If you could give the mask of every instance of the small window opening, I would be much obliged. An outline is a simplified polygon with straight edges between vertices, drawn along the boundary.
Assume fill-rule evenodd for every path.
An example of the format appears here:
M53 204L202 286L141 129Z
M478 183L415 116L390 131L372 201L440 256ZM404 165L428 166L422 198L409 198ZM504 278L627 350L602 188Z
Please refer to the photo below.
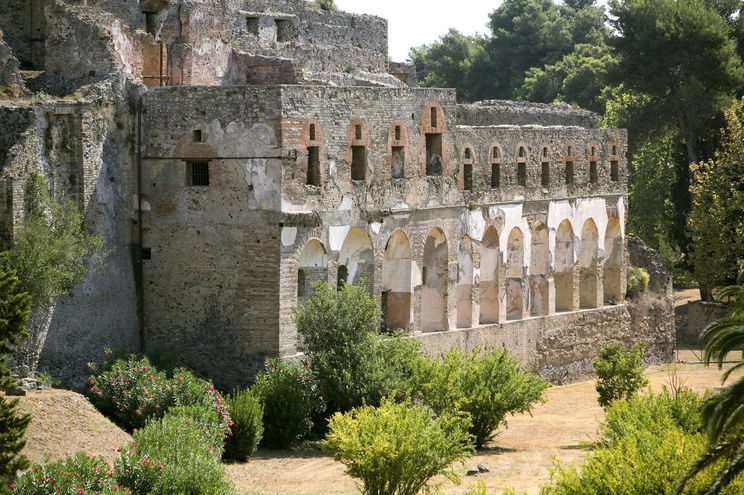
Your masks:
M340 265L338 269L337 280L337 289L341 289L344 283L347 283L348 279L348 269L346 265Z
M427 268L425 265L422 269L422 284L425 285L426 285L427 279Z
M438 127L437 120L437 111L435 107L432 107L430 111L430 115L431 127Z
M202 131L199 129L195 130L194 129L192 135L193 141L194 142L202 142Z
M617 146L615 145L612 146L612 150L611 154L613 155L617 155Z
M544 147L542 151L542 156L545 158L549 157L548 156L548 148L546 147Z
M306 290L305 285L306 277L303 269L298 270L297 283L297 295L298 299L305 297Z
M151 258L151 248L147 247L143 247L141 251L141 259L144 260L150 260Z
M611 161L611 180L614 181L618 181L619 179L619 166L618 161Z
M495 189L500 187L500 164L494 162L491 166L491 189Z
M596 149L593 145L591 148L591 156L596 156Z
M521 157L525 157L526 153L525 154L525 149L524 147L520 147L518 152L518 156Z
M355 139L360 140L362 139L362 126L358 124L356 125L355 126Z
M591 161L590 164L590 183L597 183L598 181L598 173L597 162L595 161Z
M246 17L246 29L249 34L258 35L259 33L259 17Z
M401 129L399 125L396 125L395 128L394 132L395 140L398 141L401 139Z
M565 162L565 183L568 184L573 184L574 180L574 169L573 165L574 165L572 161L569 161Z
M309 127L309 140L314 141L316 138L316 128L315 124L310 124Z
M463 184L464 190L468 191L472 191L472 172L473 168L472 164L463 164Z
M568 146L567 151L567 155L569 156L573 156L573 150L572 146Z
M464 152L464 158L469 160L470 158L471 160L472 156L470 148L466 148Z
M429 176L442 176L442 135L439 133L425 133L426 147L426 174Z
M492 157L496 159L499 159L500 157L500 153L499 148L495 147L492 150Z
M307 147L308 157L307 170L306 185L320 186L320 170L319 147L315 146Z
M404 173L405 151L404 147L400 146L392 147L391 174L394 179L404 178Z
M157 23L156 25L157 17L156 19L157 13L155 12L143 12L145 16L145 29L148 34L155 36L157 33Z
M189 164L190 180L190 186L209 186L209 162L190 162Z
M543 162L541 165L542 170L541 171L541 185L544 187L549 187L550 183L550 164L547 162Z
M276 38L277 42L287 42L296 39L296 31L295 27L291 21L284 19L276 19Z
M352 180L366 180L366 147L362 146L352 146L352 157L351 176Z
M526 186L527 179L526 168L526 164L524 163L519 163L517 169L517 173L518 185L522 186Z

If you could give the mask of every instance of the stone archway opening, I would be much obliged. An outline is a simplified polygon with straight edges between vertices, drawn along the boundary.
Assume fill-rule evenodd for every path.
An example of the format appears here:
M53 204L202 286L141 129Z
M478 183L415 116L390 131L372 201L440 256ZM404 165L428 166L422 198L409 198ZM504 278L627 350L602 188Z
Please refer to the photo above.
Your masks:
M524 245L524 238L520 229L516 227L510 232L507 244L506 285L506 314L508 320L523 319L525 304L523 287Z
M383 323L386 329L406 330L410 327L412 308L412 257L409 239L401 230L392 233L387 242L385 249L382 270L382 296Z
M602 298L599 293L600 289L598 275L598 241L599 237L597 228L595 222L591 219L587 219L583 225L581 239L581 248L578 262L579 270L579 282L580 308L595 308L600 307Z
M571 223L567 220L563 220L557 229L555 245L555 266L554 273L555 299L556 311L573 311L575 308L574 295L575 291L574 272L575 258L574 235Z
M421 319L421 329L425 332L448 330L447 306L448 296L448 250L446 237L441 229L435 228L430 231L425 243L422 274Z
M530 270L530 316L543 316L549 314L550 288L549 273L550 261L550 257L548 241L548 230L544 223L541 222L535 225L532 236L531 245Z
M620 304L624 299L624 290L622 280L622 271L624 255L623 250L624 245L619 222L616 217L610 217L607 227L605 237L605 259L603 271L603 280L604 302L611 305L616 304Z
M304 247L300 255L297 274L297 305L302 304L310 296L312 284L318 281L327 281L328 275L328 259L325 247L318 239L311 239Z
M473 298L473 282L474 278L473 261L473 246L470 237L464 236L460 242L457 259L458 263L457 304L457 326L460 328L468 328L473 326L473 311L474 307Z

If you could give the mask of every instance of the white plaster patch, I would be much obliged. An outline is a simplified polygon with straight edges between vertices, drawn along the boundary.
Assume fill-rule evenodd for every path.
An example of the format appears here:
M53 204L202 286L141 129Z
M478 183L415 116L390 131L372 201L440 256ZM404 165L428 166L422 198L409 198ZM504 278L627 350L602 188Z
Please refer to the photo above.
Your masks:
M329 176L334 177L335 179L337 169L336 164L334 160L330 160L328 161L329 169Z
M374 222L370 224L371 231L372 230L375 234L379 234L382 224L380 223Z
M415 287L422 285L422 277L421 270L418 266L416 261L411 261L412 269L412 286Z
M349 196L347 195L343 195L341 202L338 208L339 211L344 210L351 210L353 205L353 199Z
M281 234L281 242L284 247L288 247L294 244L296 240L297 232L297 227L283 227Z
M481 240L484 234L486 226L486 221L483 215L483 211L479 208L474 210L466 210L464 215L463 222L467 227L467 233L472 239Z
M329 226L329 248L334 251L339 251L343 245L343 243L351 227L347 225L345 226Z

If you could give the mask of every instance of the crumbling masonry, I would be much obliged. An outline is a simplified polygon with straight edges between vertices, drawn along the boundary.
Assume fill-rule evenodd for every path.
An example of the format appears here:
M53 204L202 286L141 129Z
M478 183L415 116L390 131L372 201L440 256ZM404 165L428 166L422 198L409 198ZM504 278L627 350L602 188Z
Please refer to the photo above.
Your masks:
M432 354L451 347L508 347L528 366L557 382L580 378L590 371L590 360L609 339L646 340L649 362L671 358L673 329L667 286L637 303L624 301L626 264L627 135L624 130L600 129L596 115L577 109L498 101L458 104L454 90L418 88L411 65L388 63L386 21L375 17L324 11L303 0L6 0L0 7L0 23L7 45L0 44L0 80L22 97L0 105L1 202L5 233L11 236L23 218L24 177L35 168L48 176L56 194L77 200L92 230L103 231L111 252L105 271L92 275L73 295L59 300L39 346L41 367L71 381L85 374L81 363L98 358L103 346L140 350L174 349L192 366L225 385L247 382L269 356L294 356L300 351L292 314L316 280L361 285L380 301L384 326L411 333ZM41 90L52 96L42 99L22 96ZM36 71L18 74L18 66Z

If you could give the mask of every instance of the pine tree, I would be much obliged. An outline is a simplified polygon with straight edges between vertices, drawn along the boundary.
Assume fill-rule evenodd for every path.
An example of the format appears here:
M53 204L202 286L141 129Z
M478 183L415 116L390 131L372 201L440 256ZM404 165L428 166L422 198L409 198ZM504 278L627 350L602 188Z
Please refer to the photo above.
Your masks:
M19 281L13 272L6 271L0 267L0 391L16 386L7 366L7 359L24 334L31 307L31 299L28 294L19 292ZM16 412L17 400L8 401L4 396L0 395L0 494L7 493L9 484L17 470L26 468L29 464L28 459L19 454L25 444L23 436L32 416L27 414L23 415Z

